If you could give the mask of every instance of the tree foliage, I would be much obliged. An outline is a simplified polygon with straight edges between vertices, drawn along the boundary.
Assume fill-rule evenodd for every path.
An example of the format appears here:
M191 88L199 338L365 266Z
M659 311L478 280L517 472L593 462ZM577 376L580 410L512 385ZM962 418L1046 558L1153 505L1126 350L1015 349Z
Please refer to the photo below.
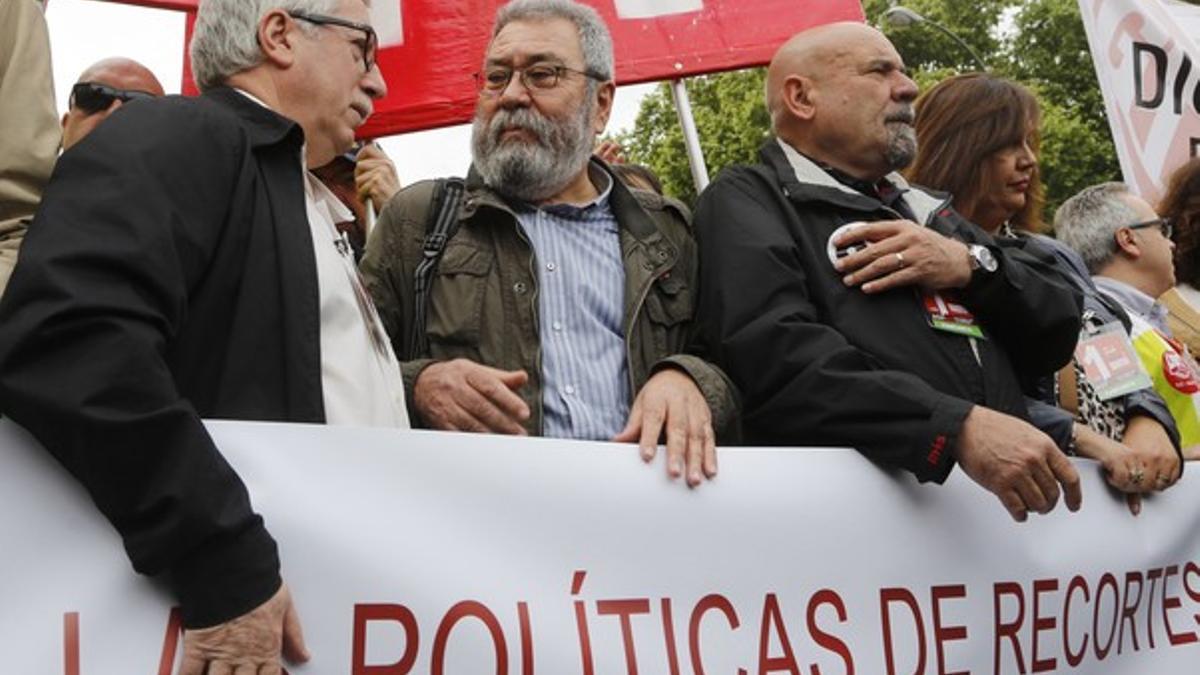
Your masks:
M1037 93L1043 109L1041 168L1047 189L1047 218L1060 202L1087 185L1119 177L1120 173L1099 87L1076 0L908 0L903 4L948 28L978 52L993 72L1019 80ZM751 69L689 79L687 85L709 173L713 174L731 164L755 161L758 148L769 135L769 122L763 105L763 69ZM634 128L620 138L631 160L648 165L660 175L668 192L687 201L694 200L695 191L669 86L664 83L644 99ZM952 73L976 69L971 55L947 35L925 24L901 29L884 28L923 90ZM894 3L887 0L863 0L864 11L871 22L879 23L884 11Z

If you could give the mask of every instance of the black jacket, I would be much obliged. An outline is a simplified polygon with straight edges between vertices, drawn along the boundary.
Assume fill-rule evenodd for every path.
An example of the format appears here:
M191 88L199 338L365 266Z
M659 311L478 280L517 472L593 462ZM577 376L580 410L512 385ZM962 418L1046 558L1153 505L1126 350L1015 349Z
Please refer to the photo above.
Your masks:
M963 420L975 403L1027 419L1018 373L1050 374L1070 359L1080 325L1080 298L1049 254L1018 241L997 241L950 209L947 201L914 188L904 195L905 202L925 225L949 237L987 246L1000 263L996 273L976 272L961 298L982 324L988 339L977 340L978 361L968 338L932 330L915 288L901 288L870 296L844 285L825 252L834 229L848 222L902 218L877 199L846 188L810 161L799 158L805 178L801 181L776 140L762 148L763 164L726 170L700 197L695 218L703 273L698 322L709 352L744 394L744 433L748 443L770 445L836 445L856 447L875 460L910 470L921 480L944 480L953 466L953 452ZM907 187L897 175L894 183Z
M220 89L195 99L176 97L129 103L61 158L24 245L20 262L0 306L0 409L30 431L85 486L100 509L120 533L135 569L146 574L168 573L189 627L215 624L243 613L268 599L280 586L276 545L249 504L248 494L203 427L201 417L321 423L324 418L320 377L318 292L313 245L304 208L300 127L230 90Z

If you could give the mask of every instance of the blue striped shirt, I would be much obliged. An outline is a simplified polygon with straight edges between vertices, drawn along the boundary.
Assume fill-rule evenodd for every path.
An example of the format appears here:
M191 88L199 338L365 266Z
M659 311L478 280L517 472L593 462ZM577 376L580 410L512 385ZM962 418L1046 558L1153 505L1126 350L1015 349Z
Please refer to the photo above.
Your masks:
M613 179L603 170L593 170L590 175L597 186L604 185L598 198L583 206L556 204L518 212L517 217L534 250L538 279L538 303L542 358L544 420L542 433L549 437L607 440L619 433L627 421L631 399L624 335L624 273L617 221L609 203Z

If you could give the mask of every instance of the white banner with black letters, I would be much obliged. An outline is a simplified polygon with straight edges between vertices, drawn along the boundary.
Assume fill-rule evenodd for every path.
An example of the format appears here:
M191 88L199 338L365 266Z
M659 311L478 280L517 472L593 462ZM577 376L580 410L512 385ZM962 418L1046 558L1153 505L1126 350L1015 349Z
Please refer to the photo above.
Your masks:
M1152 204L1161 196L1171 172L1200 151L1200 53L1197 48L1200 37L1200 6L1176 0L1078 0L1125 181Z
M317 426L211 423L213 437L247 484L280 548L314 661L292 673L373 675L510 673L559 675L788 673L794 675L1076 672L1099 674L1195 673L1200 658L1200 475L1194 469L1170 492L1150 498L1136 519L1104 485L1096 465L1082 461L1084 507L1013 523L997 501L957 471L945 486L920 486L908 475L883 471L850 450L724 449L718 478L694 491L666 480L661 462L645 467L631 446ZM0 422L0 672L27 675L167 675L178 658L178 628L168 596L131 571L116 535L65 472L18 428Z

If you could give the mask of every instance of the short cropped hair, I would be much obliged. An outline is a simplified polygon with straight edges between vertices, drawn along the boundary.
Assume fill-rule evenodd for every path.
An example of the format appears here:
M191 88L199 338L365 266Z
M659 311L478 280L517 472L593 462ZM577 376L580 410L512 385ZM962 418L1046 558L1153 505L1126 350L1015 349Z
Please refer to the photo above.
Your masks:
M190 50L193 75L199 90L205 91L225 84L230 76L254 67L264 60L257 37L258 25L263 16L272 9L282 9L286 11L300 11L315 14L331 14L336 10L340 0L200 0ZM304 31L317 29L301 21ZM369 7L369 0L363 0Z
M1058 239L1079 253L1092 274L1099 273L1114 257L1117 249L1115 235L1120 228L1129 226L1138 220L1138 214L1126 198L1133 195L1125 183L1107 182L1086 188L1063 203L1055 213L1054 226Z
M508 23L518 21L564 19L571 21L577 27L586 70L609 81L614 78L614 67L613 44L609 29L595 9L589 6L568 0L514 0L498 10L492 33L493 40Z

